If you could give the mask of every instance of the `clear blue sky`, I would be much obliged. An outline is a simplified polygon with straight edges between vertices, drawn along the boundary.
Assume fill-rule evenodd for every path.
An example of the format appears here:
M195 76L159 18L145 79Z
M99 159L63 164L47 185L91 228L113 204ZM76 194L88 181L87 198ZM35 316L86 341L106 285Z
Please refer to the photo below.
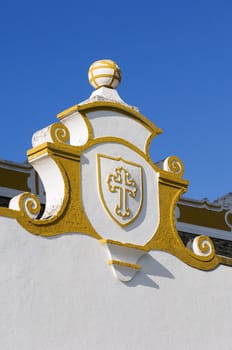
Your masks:
M232 64L232 1L179 0L123 1L114 2L102 1L29 1L2 1L0 9L0 35L1 39L0 70L1 133L0 144L0 158L20 162L26 160L26 150L31 148L31 137L34 132L56 121L56 114L68 107L87 98L92 91L87 78L87 72L91 63L97 59L108 58L115 60L122 70L123 80L118 90L121 97L129 104L138 106L142 113L163 129L163 133L153 141L151 151L152 158L155 162L171 154L179 156L185 164L185 178L191 180L187 196L198 199L206 197L212 200L232 190L231 178L232 170L231 154L232 144Z

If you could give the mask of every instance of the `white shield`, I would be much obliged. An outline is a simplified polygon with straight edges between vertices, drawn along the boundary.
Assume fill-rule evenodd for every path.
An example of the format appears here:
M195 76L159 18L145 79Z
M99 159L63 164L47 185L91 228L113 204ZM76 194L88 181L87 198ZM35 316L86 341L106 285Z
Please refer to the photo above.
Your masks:
M120 157L116 158L101 154L97 154L98 164L98 189L102 204L109 215L115 221L121 226L126 226L133 222L138 216L141 210L143 202L143 170L140 165Z

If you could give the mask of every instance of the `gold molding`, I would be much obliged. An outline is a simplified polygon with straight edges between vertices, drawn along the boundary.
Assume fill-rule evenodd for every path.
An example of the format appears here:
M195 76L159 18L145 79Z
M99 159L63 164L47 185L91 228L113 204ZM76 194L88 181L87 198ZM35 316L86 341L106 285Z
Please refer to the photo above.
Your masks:
M65 185L65 197L61 209L54 217L43 220L32 219L21 209L17 215L12 211L0 209L0 214L3 213L7 216L13 215L22 226L28 231L34 234L44 236L53 236L68 233L79 233L89 235L99 240L102 244L106 243L110 243L126 247L145 251L154 250L161 250L169 253L177 257L184 262L193 267L204 270L209 270L215 268L219 263L230 264L231 260L227 260L217 256L213 248L209 256L202 256L195 253L185 246L180 238L176 229L174 211L180 197L187 189L188 181L181 179L182 172L173 173L160 169L151 161L148 150L148 145L152 138L161 133L161 130L154 125L138 112L128 107L118 103L102 102L95 102L87 104L74 106L57 115L61 120L77 110L85 120L90 133L89 138L86 144L82 146L73 146L66 144L56 142L52 143L47 142L28 151L28 157L30 161L47 155L55 161L62 175ZM119 143L129 148L134 151L144 159L153 169L158 174L159 200L160 219L158 227L152 238L143 246L106 240L102 240L99 232L96 232L90 223L84 210L81 195L81 176L80 157L84 151L96 145L110 142ZM107 109L120 111L125 114L138 121L152 133L144 153L131 143L120 138L112 137L105 137L94 139L93 136L90 123L85 114L89 111L99 110L103 110ZM117 264L117 261L112 260L111 264Z
M119 242L121 241L117 241L110 239L101 239L100 238L99 243L103 245L107 244L111 244L112 245L125 247L125 243ZM139 245L136 245L136 249L141 250L145 252L146 252L149 250L143 246ZM130 243L126 243L126 247L129 248L133 248L134 250L135 246L135 245Z
M28 178L29 180L31 174L30 171L17 171L16 169L12 169L0 167L0 169L1 187L4 187L14 189L21 191L28 191L32 189L28 186Z
M180 217L178 218L178 222L183 223L194 225L197 225L203 227L207 227L213 229L223 230L227 232L231 232L231 227L227 225L226 220L225 222L225 217L228 212L228 210L229 209L220 207L220 210L216 210L215 211L213 207L206 208L208 207L197 207L185 205L181 203L177 203L180 211Z
M152 132L153 137L154 137L162 133L162 129L157 127L153 123L140 113L136 110L126 105L118 103L119 102L114 102L100 101L102 102L96 101L98 102L93 102L80 105L75 105L57 114L57 118L60 120L75 112L79 112L83 115L84 112L84 115L88 112L99 110L106 110L117 111L121 112L138 121L147 129L151 132Z
M20 213L18 211L3 207L0 207L0 216L16 219L19 217Z
M141 270L141 266L137 264L130 263L124 262L117 260L108 260L108 265L116 265L124 267L128 267L136 270Z

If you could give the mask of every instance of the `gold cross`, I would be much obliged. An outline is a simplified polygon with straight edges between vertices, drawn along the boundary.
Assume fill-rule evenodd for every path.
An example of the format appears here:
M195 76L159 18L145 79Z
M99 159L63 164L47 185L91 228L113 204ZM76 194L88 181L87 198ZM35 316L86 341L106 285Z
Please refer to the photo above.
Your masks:
M137 186L135 181L132 177L131 179L131 174L125 169L122 167L115 169L115 174L110 174L107 181L109 192L114 193L119 192L119 202L116 206L115 211L117 215L123 218L128 217L130 216L131 212L128 206L128 198L127 193L130 197L135 198L136 196L137 190Z

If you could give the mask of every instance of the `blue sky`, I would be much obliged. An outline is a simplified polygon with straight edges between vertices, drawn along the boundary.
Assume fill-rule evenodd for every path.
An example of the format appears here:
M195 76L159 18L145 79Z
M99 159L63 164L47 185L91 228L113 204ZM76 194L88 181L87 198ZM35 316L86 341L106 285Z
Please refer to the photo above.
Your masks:
M99 59L108 58L115 60L122 70L122 82L118 90L121 97L129 104L138 106L142 113L163 129L163 133L154 140L151 147L152 160L157 161L173 154L181 158L185 166L185 178L190 180L189 190L186 196L198 199L207 197L212 200L232 190L231 182L232 164L230 159L232 144L231 120L232 110L232 20L232 1L187 1L174 0L158 1L154 0L141 2L131 1L106 2L56 1L3 1L0 10L0 37L1 41L0 70L1 135L0 142L0 158L20 162L26 160L26 150L31 148L31 137L34 132L56 121L56 114L70 106L87 98L92 91L87 78L88 68L92 62Z

